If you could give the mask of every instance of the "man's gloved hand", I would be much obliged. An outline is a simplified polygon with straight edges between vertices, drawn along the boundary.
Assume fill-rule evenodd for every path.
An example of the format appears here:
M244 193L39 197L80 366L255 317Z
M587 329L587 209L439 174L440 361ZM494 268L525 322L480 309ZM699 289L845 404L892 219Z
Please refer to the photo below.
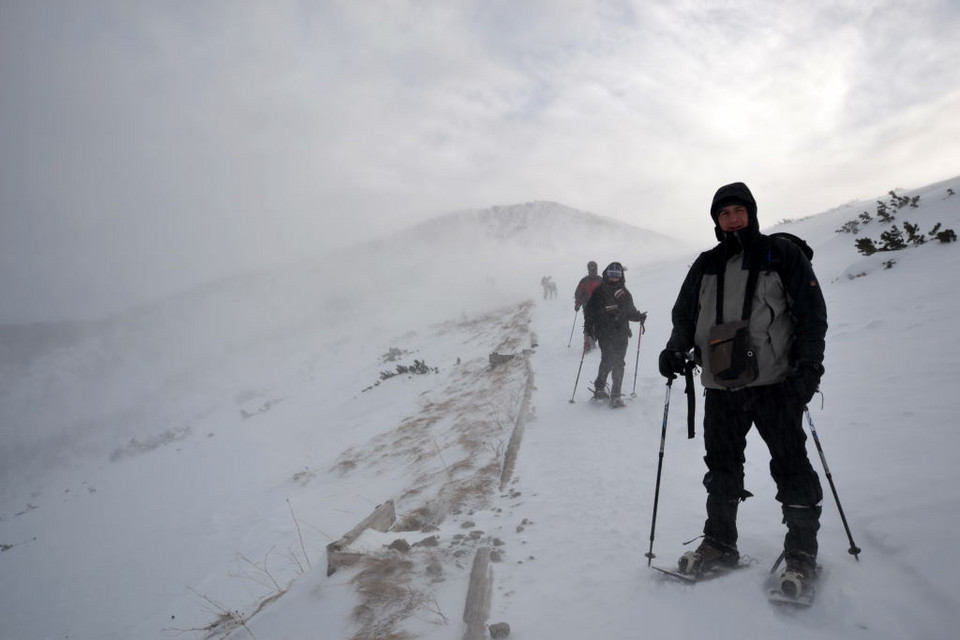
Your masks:
M659 368L661 375L668 379L672 380L676 378L678 374L683 374L686 363L686 358L684 353L678 350L668 349L663 350L660 354L659 359Z
M824 372L823 366L816 362L807 361L799 363L796 373L785 380L786 391L797 401L800 406L805 407L812 399L818 389L821 378Z
M639 323L643 326L647 317L647 312L640 312L639 317Z
M582 305L578 302L576 302L575 305L575 312L578 312L581 306Z

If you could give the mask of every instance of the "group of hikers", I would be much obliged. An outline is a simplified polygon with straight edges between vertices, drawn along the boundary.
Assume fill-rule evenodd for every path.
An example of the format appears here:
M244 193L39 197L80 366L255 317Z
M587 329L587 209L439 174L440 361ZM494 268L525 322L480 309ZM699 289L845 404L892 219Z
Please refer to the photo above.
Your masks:
M625 285L625 268L620 262L610 262L601 275L597 274L598 264L591 260L588 264L588 275L582 278L575 290L575 312L583 308L584 320L584 354L598 344L601 352L601 360L593 388L594 399L609 400L610 406L616 408L623 407L622 384L625 366L625 357L632 331L629 326L629 321L640 322L640 332L644 330L645 313L638 311L634 304L632 295ZM608 375L612 377L609 393L606 384Z
M706 518L699 547L680 556L678 572L693 575L739 564L737 519L738 505L752 495L744 486L746 434L754 424L771 453L770 467L787 530L784 541L785 568L779 584L786 595L799 595L815 577L823 489L808 457L802 415L819 387L822 374L827 324L825 302L808 256L798 242L760 233L755 199L746 184L739 182L719 187L709 205L718 245L700 254L687 273L672 309L672 330L658 361L660 374L670 381L698 366L705 391L704 419ZM625 267L613 261L598 275L596 261L588 262L588 274L577 285L574 296L575 312L583 309L584 354L598 344L602 355L593 389L594 398L608 400L613 407L623 406L622 385L628 341L632 333L628 322L637 322L642 333L647 314L638 311L625 284ZM607 392L607 375L613 375Z

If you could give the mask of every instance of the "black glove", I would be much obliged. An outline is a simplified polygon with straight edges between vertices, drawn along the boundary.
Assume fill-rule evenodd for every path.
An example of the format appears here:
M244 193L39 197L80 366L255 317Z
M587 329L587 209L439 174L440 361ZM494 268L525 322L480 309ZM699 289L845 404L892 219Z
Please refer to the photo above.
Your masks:
M823 366L816 362L812 362L808 361L799 363L796 373L785 380L785 386L787 391L797 402L800 406L805 407L812 399L818 389L821 378L824 372Z
M581 304L578 302L576 302L575 305L575 312L579 311Z
M668 379L672 380L676 378L678 373L683 375L686 363L686 358L683 352L676 350L667 348L660 353L659 360L659 368L661 375Z
M644 324L647 317L647 313L642 311L639 315L639 322L642 326Z

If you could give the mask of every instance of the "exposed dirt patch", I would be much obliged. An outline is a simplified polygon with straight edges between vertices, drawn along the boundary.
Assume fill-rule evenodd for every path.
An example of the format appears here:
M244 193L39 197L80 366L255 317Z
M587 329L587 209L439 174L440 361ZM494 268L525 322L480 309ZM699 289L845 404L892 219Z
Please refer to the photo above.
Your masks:
M506 448L521 408L528 372L523 346L530 343L529 325L532 302L475 319L442 325L438 331L462 333L476 355L461 362L439 390L434 390L415 415L405 418L397 426L371 439L367 444L346 450L331 470L345 477L390 466L406 470L406 484L391 497L396 503L398 518L391 532L433 531L453 514L491 507L497 494ZM481 535L462 535L456 541L457 549L431 550L416 549L405 554L392 549L366 557L353 581L361 601L353 614L359 629L351 640L374 638L408 638L400 629L402 621L413 615L443 618L441 611L430 608L437 602L431 594L432 582L413 579L428 573L427 568L455 564L483 542ZM518 356L492 367L488 355L514 353Z

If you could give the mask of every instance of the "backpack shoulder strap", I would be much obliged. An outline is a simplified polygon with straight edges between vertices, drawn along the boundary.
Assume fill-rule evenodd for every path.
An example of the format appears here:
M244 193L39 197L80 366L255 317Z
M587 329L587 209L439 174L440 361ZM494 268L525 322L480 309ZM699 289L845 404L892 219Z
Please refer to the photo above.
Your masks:
M751 316L753 299L761 268L761 257L767 253L764 247L755 247L749 256L750 266L746 286L741 316L741 320L747 320ZM717 271L716 312L716 326L723 324L723 307L726 264L722 249L717 249L715 256Z
M752 310L753 299L760 273L759 262L755 256L750 256L750 265L743 304L741 320L749 320Z
M726 266L725 255L722 245L718 245L713 251L714 268L716 269L716 317L715 321L717 326L723 324L723 304Z

